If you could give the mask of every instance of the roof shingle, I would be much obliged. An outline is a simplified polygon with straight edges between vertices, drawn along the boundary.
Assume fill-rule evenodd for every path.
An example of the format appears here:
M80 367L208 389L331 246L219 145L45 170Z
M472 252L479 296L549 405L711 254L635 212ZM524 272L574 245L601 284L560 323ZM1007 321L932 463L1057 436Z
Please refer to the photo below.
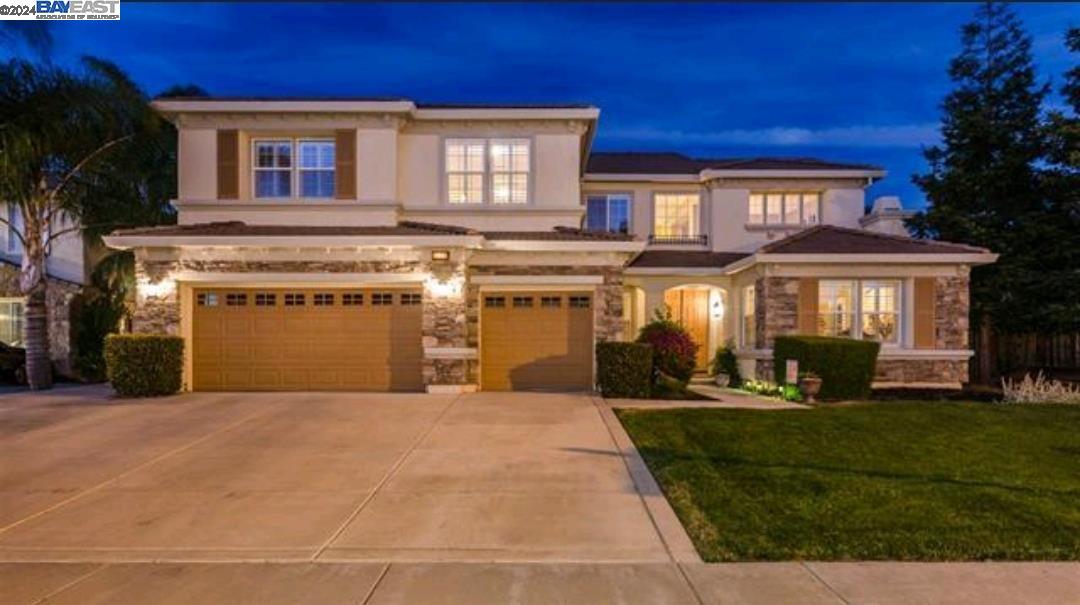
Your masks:
M705 169L727 170L882 170L874 165L835 162L813 158L795 157L717 158L693 158L680 153L670 152L594 152L589 156L586 172L596 174L696 174Z
M720 268L742 259L750 255L749 253L737 252L680 251L676 250L647 250L636 257L629 266L635 268Z
M830 225L820 225L802 231L777 241L768 244L759 249L758 253L779 254L944 254L989 253L987 249L967 245L931 240L918 239Z

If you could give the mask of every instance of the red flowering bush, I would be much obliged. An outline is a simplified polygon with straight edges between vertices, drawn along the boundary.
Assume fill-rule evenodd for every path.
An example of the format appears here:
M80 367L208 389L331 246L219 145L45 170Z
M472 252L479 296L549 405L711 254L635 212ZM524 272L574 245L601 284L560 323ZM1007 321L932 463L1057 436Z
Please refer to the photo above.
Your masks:
M687 331L670 317L670 312L657 312L653 320L641 329L637 342L651 345L653 349L653 361L654 373L659 372L685 383L690 380L696 365L696 355L699 345L695 343Z

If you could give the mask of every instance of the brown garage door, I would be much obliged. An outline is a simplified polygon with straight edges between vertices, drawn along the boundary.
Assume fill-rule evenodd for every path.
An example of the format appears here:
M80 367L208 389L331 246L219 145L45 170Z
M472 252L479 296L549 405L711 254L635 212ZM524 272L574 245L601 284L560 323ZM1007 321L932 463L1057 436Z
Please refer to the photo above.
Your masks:
M592 387L593 325L592 295L588 293L542 292L489 292L482 294L480 320L481 374L481 388L487 390L588 390Z
M193 389L198 390L376 390L414 391L422 389L421 292L396 289L252 289L195 289L193 330Z

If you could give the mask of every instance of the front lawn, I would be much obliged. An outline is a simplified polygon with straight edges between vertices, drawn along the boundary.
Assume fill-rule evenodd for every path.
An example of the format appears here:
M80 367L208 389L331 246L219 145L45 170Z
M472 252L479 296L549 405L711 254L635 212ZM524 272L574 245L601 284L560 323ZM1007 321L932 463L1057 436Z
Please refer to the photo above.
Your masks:
M886 559L905 560L999 560L1080 559L1080 407L1022 406L962 403L875 403L842 407L776 411L700 409L670 410L619 410L618 415L656 477L705 561Z

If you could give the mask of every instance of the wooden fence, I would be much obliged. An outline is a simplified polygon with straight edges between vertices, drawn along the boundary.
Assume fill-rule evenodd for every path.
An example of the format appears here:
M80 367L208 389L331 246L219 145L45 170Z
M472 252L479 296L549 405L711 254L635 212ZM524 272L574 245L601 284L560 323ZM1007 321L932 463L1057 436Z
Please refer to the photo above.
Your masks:
M1050 377L1067 380L1080 381L1080 333L1062 334L999 334L983 331L975 348L976 355L971 364L973 381L988 384L995 384L1004 376L1017 376L1027 372L1042 371Z

